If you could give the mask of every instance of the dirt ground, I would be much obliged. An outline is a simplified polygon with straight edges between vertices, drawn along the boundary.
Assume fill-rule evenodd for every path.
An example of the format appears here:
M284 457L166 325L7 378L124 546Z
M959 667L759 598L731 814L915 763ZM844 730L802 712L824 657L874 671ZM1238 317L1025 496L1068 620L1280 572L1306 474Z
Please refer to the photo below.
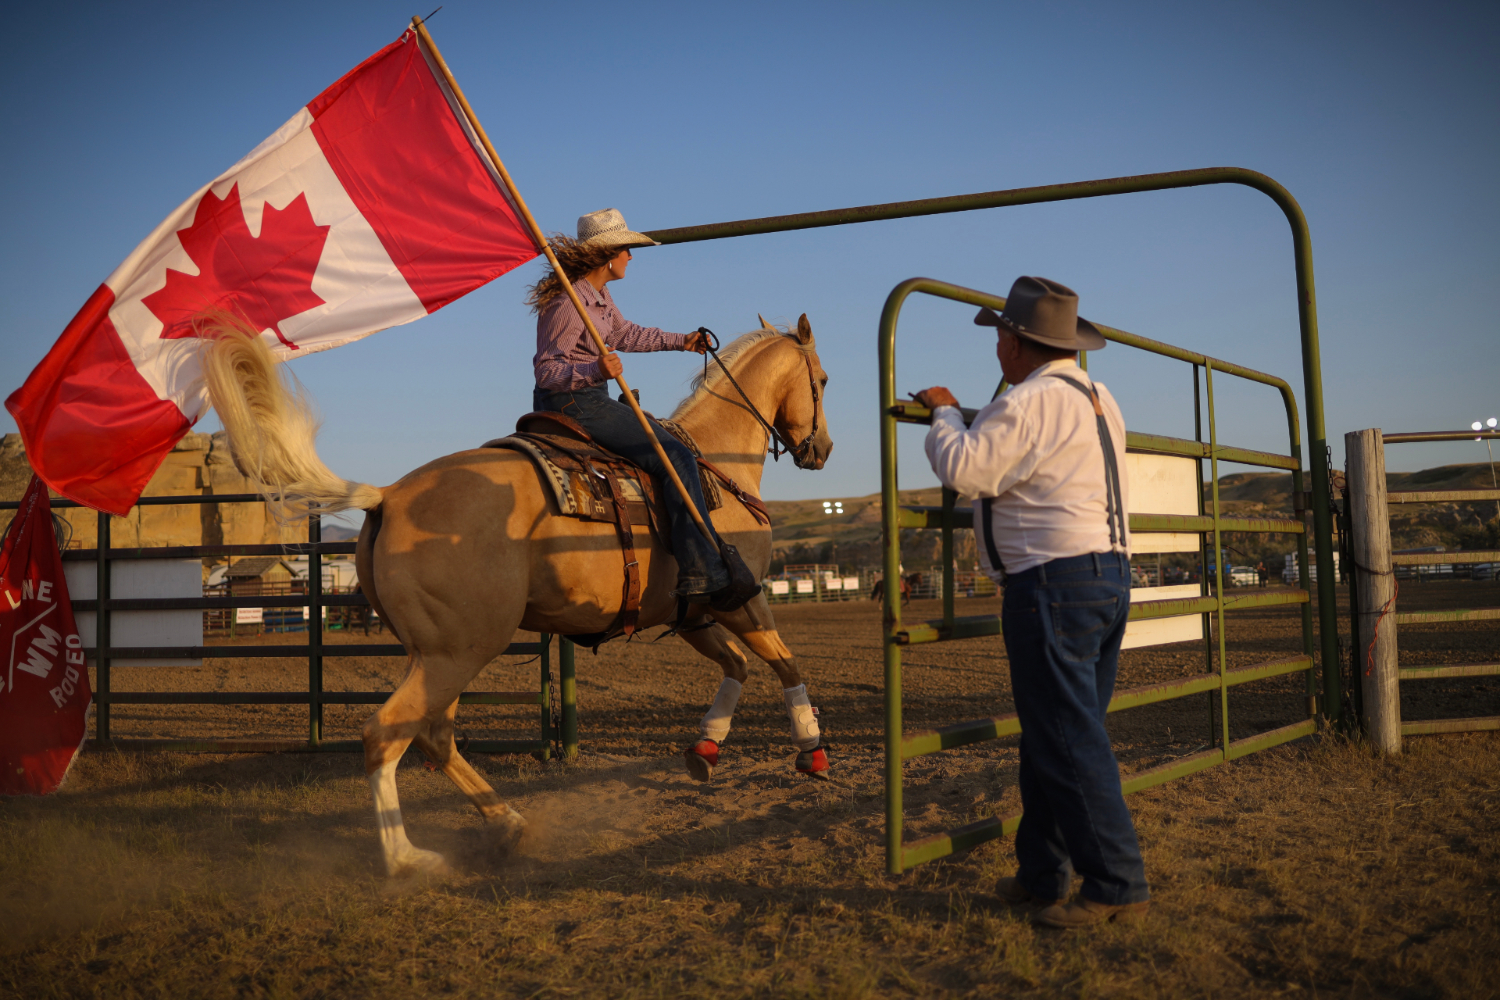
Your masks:
M799 655L834 750L829 781L796 777L779 690L769 669L753 668L719 774L706 786L688 780L678 756L717 685L717 671L679 642L612 644L577 663L582 751L577 762L543 764L526 757L474 755L475 764L533 823L519 856L495 857L478 818L446 780L409 753L398 778L413 842L446 853L452 870L441 878L388 881L381 871L367 789L356 754L209 755L90 752L80 757L63 792L49 799L0 801L0 994L18 996L624 996L1239 996L1288 993L1407 997L1496 996L1500 868L1500 739L1494 733L1412 738L1403 756L1383 761L1338 736L1313 736L1132 797L1155 902L1145 925L1068 934L1040 933L992 896L994 880L1013 871L1011 844L999 841L894 878L883 873L882 674L877 608L867 603L778 607L783 636ZM924 757L906 765L908 837L1016 810L1014 739ZM1007 666L999 639L911 647L904 658L907 732L1010 710ZM115 735L297 738L306 733L305 708L117 706ZM1115 714L1110 729L1126 772L1201 750L1210 736L1207 695ZM116 670L116 690L292 689L305 680L305 661L217 660L202 668ZM1500 622L1402 629L1403 663L1493 662L1500 647ZM1305 680L1298 674L1231 690L1232 739L1296 721L1305 713ZM1406 718L1500 715L1500 682L1478 678L1403 684ZM1300 651L1295 608L1234 614L1227 635L1232 667ZM1201 643L1124 653L1120 689L1205 670ZM1403 608L1500 605L1500 586L1459 582L1415 585L1402 593ZM329 658L328 689L387 689L401 674L400 660ZM531 709L463 707L459 725L473 737L514 737L536 731ZM472 690L517 690L535 685L537 667L514 658L489 666ZM327 737L355 738L368 707L328 708ZM936 601L909 607L910 620L938 616ZM985 613L994 601L967 600L959 614Z

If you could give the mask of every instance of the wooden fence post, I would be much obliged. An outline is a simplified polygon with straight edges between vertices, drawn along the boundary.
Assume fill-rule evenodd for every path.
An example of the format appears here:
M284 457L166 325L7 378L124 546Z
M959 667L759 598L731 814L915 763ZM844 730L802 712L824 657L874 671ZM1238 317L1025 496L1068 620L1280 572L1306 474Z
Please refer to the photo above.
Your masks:
M1351 548L1356 574L1355 598L1361 646L1354 651L1354 665L1362 685L1365 734L1373 745L1381 753L1397 753L1401 747L1401 724L1395 603L1396 583L1392 561L1383 437L1379 428L1346 433L1348 492L1352 533Z

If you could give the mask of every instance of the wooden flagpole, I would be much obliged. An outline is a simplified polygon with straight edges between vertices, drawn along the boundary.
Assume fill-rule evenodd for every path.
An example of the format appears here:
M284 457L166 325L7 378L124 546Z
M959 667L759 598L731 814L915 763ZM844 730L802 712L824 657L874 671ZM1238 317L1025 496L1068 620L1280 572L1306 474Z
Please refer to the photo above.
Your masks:
M438 67L491 160L507 191L530 229L533 240L540 247L560 279L562 286L594 342L601 358L611 353L574 288L570 276L565 272L510 176L498 154L420 17L412 17L412 26L431 53ZM652 426L626 382L623 373L614 379L622 391L622 399L630 406L655 450L672 482L703 536L712 542L714 537L656 435Z

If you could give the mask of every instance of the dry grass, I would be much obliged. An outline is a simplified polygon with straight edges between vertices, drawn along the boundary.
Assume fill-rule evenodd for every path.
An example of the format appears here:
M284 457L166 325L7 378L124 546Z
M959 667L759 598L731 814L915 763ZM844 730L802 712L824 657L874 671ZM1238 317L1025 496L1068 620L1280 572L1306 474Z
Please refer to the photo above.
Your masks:
M671 761L597 760L571 767L486 762L498 787L531 815L540 830L520 859L489 858L481 828L440 778L414 765L400 775L415 839L448 852L455 870L443 879L389 883L379 873L365 784L350 758L215 758L97 754L83 761L71 791L51 800L8 801L0 820L0 990L15 996L641 996L1250 995L1271 990L1361 996L1489 996L1495 994L1500 743L1480 735L1417 739L1403 757L1386 762L1338 739L1302 741L1133 798L1156 903L1145 926L1069 934L1039 933L988 894L994 879L1011 869L1010 846L997 844L893 879L881 873L879 769L874 754L852 755L827 784L788 779L783 758L741 762L709 789L690 784ZM932 777L925 790L935 799L1003 784L990 767ZM1006 794L993 794L976 812L1009 809Z
M990 895L994 880L1013 869L1011 846L999 843L893 878L883 874L878 641L867 604L785 610L782 630L801 651L839 748L832 780L813 783L790 774L783 718L764 670L755 673L724 768L711 786L690 783L673 755L715 683L679 644L615 646L579 662L586 755L570 766L483 755L475 763L534 823L520 857L493 858L481 824L446 781L408 757L399 779L413 840L446 853L453 871L438 879L388 882L380 870L367 788L354 755L234 756L96 753L81 758L63 794L45 800L0 800L0 996L518 997L1231 996L1270 994L1470 998L1496 995L1500 969L1494 946L1500 866L1500 740L1492 734L1419 738L1389 761L1332 736L1304 740L1132 797L1155 901L1146 925L1070 934L1040 933ZM915 835L1015 809L1015 741L1001 741L908 764L907 829ZM911 651L907 685L913 727L1009 708L1003 657L992 642ZM1201 699L1115 715L1111 727L1128 769L1197 749L1208 727ZM1238 688L1230 701L1246 733L1296 719L1300 677ZM226 709L141 709L118 719L122 730L167 735L234 728ZM1412 707L1440 715L1496 713L1495 685L1465 681L1411 689ZM1231 631L1231 661L1248 663L1296 645L1295 619L1269 614ZM1128 654L1122 686L1202 670L1201 649L1166 649ZM1497 630L1403 635L1414 655L1436 662L1494 649ZM298 715L241 717L241 732L297 733ZM194 687L183 674L139 672L138 685ZM347 683L366 687L389 667L365 661ZM473 715L475 736L505 731L500 716ZM497 665L493 688L535 669ZM234 687L273 685L227 672Z

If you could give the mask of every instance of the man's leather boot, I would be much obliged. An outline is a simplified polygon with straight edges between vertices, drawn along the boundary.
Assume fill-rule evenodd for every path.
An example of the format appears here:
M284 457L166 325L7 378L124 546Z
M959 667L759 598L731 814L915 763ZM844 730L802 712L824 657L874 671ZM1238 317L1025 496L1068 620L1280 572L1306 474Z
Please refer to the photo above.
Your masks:
M1004 877L999 880L996 886L996 895L1005 903L1012 906L1022 906L1029 905L1045 907L1060 905L1063 901L1058 899L1045 899L1037 896L1023 886L1017 877Z
M1099 903L1080 896L1076 901L1065 904L1059 903L1049 906L1032 916L1033 923L1057 929L1069 929L1107 922L1139 922L1145 918L1149 905L1149 901L1131 904L1113 905Z

